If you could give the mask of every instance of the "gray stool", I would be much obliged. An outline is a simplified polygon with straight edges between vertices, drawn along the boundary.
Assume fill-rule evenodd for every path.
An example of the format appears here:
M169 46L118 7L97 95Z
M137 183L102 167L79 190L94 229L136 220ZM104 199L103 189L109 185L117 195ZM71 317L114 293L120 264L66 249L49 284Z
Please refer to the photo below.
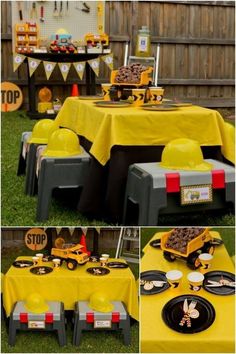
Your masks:
M16 334L17 330L21 330L26 331L30 330L47 331L57 331L58 337L59 345L62 346L66 345L65 319L64 311L64 307L63 303L54 301L48 301L49 310L45 313L37 314L29 312L25 307L23 301L18 301L15 305L13 311L11 312L9 326L9 340L8 338L9 345L14 346L16 339Z
M27 150L26 152L27 145L27 141L30 137L32 133L33 132L23 132L21 137L20 146L20 150L19 155L17 172L17 176L24 175L25 173L26 168L26 164Z
M231 166L213 159L204 160L212 163L214 167L212 171L206 172L185 171L165 169L161 167L159 163L144 163L131 165L129 169L125 197L123 216L123 224L126 225L129 214L129 203L131 202L139 206L138 225L157 225L159 214L183 213L188 212L197 212L205 210L225 208L227 202L232 202L234 205L235 185L235 168ZM206 185L205 184L212 185L213 202L195 204L181 205L180 202L181 187L185 186Z
M89 166L91 159L88 153L83 150L82 154L75 157L59 158L43 157L39 171L38 184L38 193L37 212L36 217L37 221L42 221L48 219L49 211L49 207L51 199L53 188L74 188L83 187L89 171Z
M125 306L122 302L118 301L110 301L114 306L113 311L108 313L93 311L88 305L88 301L78 301L75 305L74 322L73 345L79 346L82 334L82 331L105 330L121 330L123 335L125 345L129 345L131 341L130 328L130 318Z

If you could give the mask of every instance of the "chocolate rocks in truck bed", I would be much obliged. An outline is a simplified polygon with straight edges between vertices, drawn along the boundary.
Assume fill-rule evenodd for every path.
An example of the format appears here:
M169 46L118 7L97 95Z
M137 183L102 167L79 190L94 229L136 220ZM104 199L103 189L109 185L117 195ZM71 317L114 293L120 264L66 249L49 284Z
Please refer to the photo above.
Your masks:
M115 79L115 82L120 83L131 83L135 84L140 83L141 78L141 74L142 72L147 70L147 67L142 65L143 64L136 63L134 63L128 66L123 66L118 69L118 72Z
M167 243L166 241L165 247L168 248L178 251L182 253L186 253L187 248L187 244L192 240L204 232L205 228L174 228L168 238Z

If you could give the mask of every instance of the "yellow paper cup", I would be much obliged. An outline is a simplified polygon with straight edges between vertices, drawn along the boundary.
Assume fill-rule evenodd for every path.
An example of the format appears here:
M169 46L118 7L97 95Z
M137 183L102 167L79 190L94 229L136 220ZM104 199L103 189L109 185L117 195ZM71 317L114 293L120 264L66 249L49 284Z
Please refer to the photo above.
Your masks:
M202 273L198 272L190 272L187 277L189 282L189 286L190 290L195 291L199 291L201 288L203 283L204 277L204 275Z
M104 101L109 101L111 100L110 95L110 89L112 85L113 84L107 83L103 83L102 85L101 83L103 96Z
M150 102L153 104L161 104L163 100L164 93L164 89L161 87L149 87L150 97Z
M213 259L213 256L211 254L207 253L203 253L198 256L200 257L198 257L201 264L200 270L203 274L205 272L210 268L212 259Z
M136 88L137 89L132 89L132 94L133 106L140 106L144 104L145 96L146 89Z
M44 255L42 253L38 253L37 252L36 257L38 257L38 265L40 265L40 267L43 263L43 261L42 260Z
M179 287L181 280L183 276L183 273L181 271L177 270L171 270L166 273L166 277L171 287L171 289L177 289Z

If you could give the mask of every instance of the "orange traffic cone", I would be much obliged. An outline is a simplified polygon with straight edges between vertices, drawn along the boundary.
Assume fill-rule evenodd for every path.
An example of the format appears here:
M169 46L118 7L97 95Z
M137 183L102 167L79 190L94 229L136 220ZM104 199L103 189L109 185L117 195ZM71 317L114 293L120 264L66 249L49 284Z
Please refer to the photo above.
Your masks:
M80 249L82 250L81 251L88 254L89 257L91 253L91 252L87 250L86 242L86 238L84 234L83 233L80 240L80 244L84 247Z
M76 84L74 84L72 85L71 96L77 96L75 97L79 96L79 92L78 85Z

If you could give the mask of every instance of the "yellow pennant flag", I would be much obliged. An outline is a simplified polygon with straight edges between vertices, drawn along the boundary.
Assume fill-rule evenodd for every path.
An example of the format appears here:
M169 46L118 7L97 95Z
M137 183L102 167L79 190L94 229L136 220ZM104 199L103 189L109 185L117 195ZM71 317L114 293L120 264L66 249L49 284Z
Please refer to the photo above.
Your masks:
M88 230L88 228L86 227L81 227L81 229L84 235L86 235Z
M23 62L25 58L25 56L20 54L17 54L17 53L13 55L13 71L15 72L18 68Z
M43 63L47 79L47 81L50 77L56 65L57 64L53 62L43 61Z
M97 77L99 74L99 67L100 59L98 58L96 59L89 60L86 62L88 62L91 68L92 68L96 75Z
M75 69L81 80L83 79L83 76L85 68L86 63L85 61L83 62L77 62L73 63Z
M63 77L63 78L65 82L68 75L70 69L71 63L58 63L61 73Z
M70 235L71 237L73 235L75 228L76 227L68 227Z
M59 235L62 229L62 227L56 227L56 231L57 235Z
M113 53L110 54L106 55L105 55L100 58L106 63L106 65L110 68L108 69L113 70Z
M95 227L95 229L100 236L101 228L99 227Z
M37 59L31 58L28 57L29 72L30 76L31 77L41 62L42 61Z

